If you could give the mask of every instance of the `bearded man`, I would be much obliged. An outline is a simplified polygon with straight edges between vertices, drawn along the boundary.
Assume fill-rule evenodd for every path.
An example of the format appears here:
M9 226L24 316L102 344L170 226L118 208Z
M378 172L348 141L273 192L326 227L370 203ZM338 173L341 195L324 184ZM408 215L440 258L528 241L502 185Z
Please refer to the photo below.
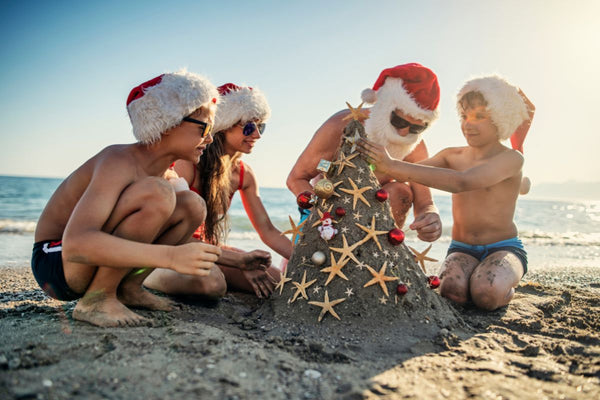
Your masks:
M417 162L428 158L427 149L422 139L423 132L437 118L440 93L437 77L431 70L417 63L410 63L383 70L372 88L364 90L361 96L365 103L374 104L371 108L361 110L367 118L363 122L369 139L385 146L392 157L409 162ZM434 204L429 187L411 182L399 182L375 170L374 172L380 184L388 193L394 219L399 229L403 226L412 205L415 219L408 227L416 231L419 238L424 241L432 242L440 237L442 228L438 211ZM321 159L332 160L336 158L336 151L341 143L350 110L342 110L332 116L318 129L292 169L287 179L287 186L297 197L306 192L314 193L310 181L320 174L317 167Z

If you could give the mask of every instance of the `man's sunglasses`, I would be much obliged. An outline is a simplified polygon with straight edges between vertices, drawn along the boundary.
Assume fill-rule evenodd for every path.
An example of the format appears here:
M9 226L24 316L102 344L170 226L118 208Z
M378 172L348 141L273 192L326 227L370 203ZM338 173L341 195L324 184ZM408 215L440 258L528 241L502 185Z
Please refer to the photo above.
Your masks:
M189 117L185 117L181 120L187 122L188 122L200 125L203 129L201 136L203 138L207 136L207 135L211 133L213 127L212 125L202 121Z
M242 122L238 123L238 125L242 126L243 128L242 132L244 136L249 136L253 134L255 130L258 130L261 136L262 136L266 128L266 124L264 123L258 124L252 121L250 121L242 125Z
M390 122L391 124L398 129L403 129L409 126L409 133L414 134L418 134L422 132L427 128L427 124L424 125L412 124L403 118L393 112L391 113Z

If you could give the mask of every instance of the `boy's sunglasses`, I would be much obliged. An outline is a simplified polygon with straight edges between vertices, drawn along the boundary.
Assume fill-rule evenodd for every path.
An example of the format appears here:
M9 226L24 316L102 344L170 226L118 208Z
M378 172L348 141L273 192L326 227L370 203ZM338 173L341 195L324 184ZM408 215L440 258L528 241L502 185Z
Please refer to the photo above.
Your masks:
M249 136L253 134L255 130L258 130L261 136L262 136L266 128L266 124L265 123L257 124L252 121L250 121L242 125L242 122L238 123L238 125L242 126L243 128L242 132L244 136Z
M187 122L188 122L200 125L203 129L201 136L203 138L207 136L207 135L211 133L213 127L212 125L202 121L200 121L190 117L185 117L181 120Z
M427 124L424 125L412 124L403 118L392 112L390 119L390 123L395 127L399 129L403 129L409 126L409 133L414 134L418 134L422 132L427 128Z

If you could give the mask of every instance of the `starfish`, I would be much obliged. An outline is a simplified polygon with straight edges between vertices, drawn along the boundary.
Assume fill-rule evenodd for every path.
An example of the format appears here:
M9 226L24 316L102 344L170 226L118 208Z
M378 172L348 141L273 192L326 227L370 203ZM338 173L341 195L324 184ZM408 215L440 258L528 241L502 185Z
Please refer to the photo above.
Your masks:
M308 297L306 293L306 289L315 282L318 279L314 279L308 282L306 282L306 271L304 271L303 277L301 283L296 282L292 282L295 287L296 285L296 291L291 301L292 304L297 298L300 294L301 294L304 299L308 300Z
M342 226L344 227L341 227L341 232L344 233L348 233L349 229L345 226Z
M358 264L359 262L352 252L357 246L357 244L351 245L353 246L348 246L347 240L344 234L342 234L343 243L343 247L341 248L334 248L330 247L329 249L342 254L341 258L338 261L340 262L347 257L348 258L352 259L354 262Z
M438 260L431 258L425 255L428 253L432 246L432 244L430 244L423 252L419 252L415 249L409 246L408 246L411 251L412 251L414 255L415 261L419 263L424 273L426 274L425 263L425 261L428 261L437 262Z
M359 155L359 153L355 153L348 157L342 152L341 152L338 159L333 164L338 166L337 176L338 175L339 176L343 170L345 166L356 168L355 164L351 162L351 160Z
M387 302L387 298L384 296L382 296L379 300L381 304L386 304Z
M356 211L358 212L353 213L353 218L356 220L360 220L361 217L362 219L362 214L361 216L360 212Z
M361 138L361 136L357 128L356 130L355 128L353 136L344 136L344 140L352 145L350 151L350 153L354 153L356 151L356 147L358 143L358 142ZM359 172L362 173L362 171Z
M285 273L281 273L280 271L280 280L277 284L275 288L275 290L280 289L280 295L282 294L283 288L286 282L291 281L291 278L288 278L287 275L287 267L284 272Z
M346 104L350 110L350 114L346 116L342 119L343 121L352 119L358 121L364 120L368 118L368 117L364 112L362 109L364 102L360 102L362 103L356 108L353 108L347 101Z
M369 203L363 195L363 191L364 192L373 188L370 186L366 186L362 188L359 189L351 178L347 177L350 183L353 188L352 190L344 188L340 188L340 190L346 193L354 195L353 196L353 210L355 209L358 198L359 199L364 202L367 206L371 207Z
M321 288L320 286L317 286L313 288L313 293L318 294Z
M368 234L362 239L362 240L358 242L358 244L362 244L367 242L368 240L373 239L377 245L380 251L381 249L382 251L382 247L377 237L379 235L386 234L389 232L385 231L376 231L375 228L375 216L373 216L370 228L368 228L357 223L354 224L357 226L365 232Z
M347 204L351 201L350 197L345 196L343 199L343 203L346 204Z
M282 232L281 235L286 235L284 234L292 233L292 238L291 242L293 247L295 244L297 235L298 236L303 236L304 234L302 233L300 228L305 224L307 220L303 221L302 223L297 226L296 226L291 217L292 216L288 216L292 229Z
M349 297L354 294L353 291L353 289L349 287L348 287L345 292L345 293L347 296L348 297Z
M347 299L339 299L331 301L329 299L328 293L326 290L323 302L309 301L308 304L314 305L322 308L321 312L318 318L318 322L321 322L325 314L328 312L333 316L339 320L341 320L340 318L334 310L333 307L334 306L346 300Z
M332 259L331 266L324 268L319 271L324 272L329 272L329 275L326 281L325 286L329 285L328 284L336 275L346 280L348 280L347 276L340 270L345 266L349 260L347 259L339 259L339 264L335 259L332 253L330 251L331 261Z
M371 267L367 265L366 266L370 273L372 274L373 278L362 287L367 287L372 285L378 283L386 296L389 296L388 290L386 284L387 281L394 281L398 279L397 277L386 276L385 274L387 266L387 262L386 261L378 273Z

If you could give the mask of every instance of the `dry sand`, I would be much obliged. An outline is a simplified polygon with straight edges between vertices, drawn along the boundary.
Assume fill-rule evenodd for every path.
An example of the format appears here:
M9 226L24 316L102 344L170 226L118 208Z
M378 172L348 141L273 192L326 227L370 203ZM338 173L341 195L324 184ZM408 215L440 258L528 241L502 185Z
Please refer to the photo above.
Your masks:
M418 333L409 329L393 332L374 332L366 337L329 338L322 328L316 336L309 326L296 327L280 324L268 313L269 307L250 295L231 293L218 303L180 301L181 308L171 313L140 311L156 323L153 327L121 328L99 328L72 320L71 315L75 302L64 303L48 299L37 286L28 268L0 268L0 399L264 399L455 399L472 398L495 399L600 399L600 268L563 268L528 274L509 307L488 314L471 308L458 308L464 322L460 328L441 329L433 340L421 340ZM413 343L407 351L405 343Z

